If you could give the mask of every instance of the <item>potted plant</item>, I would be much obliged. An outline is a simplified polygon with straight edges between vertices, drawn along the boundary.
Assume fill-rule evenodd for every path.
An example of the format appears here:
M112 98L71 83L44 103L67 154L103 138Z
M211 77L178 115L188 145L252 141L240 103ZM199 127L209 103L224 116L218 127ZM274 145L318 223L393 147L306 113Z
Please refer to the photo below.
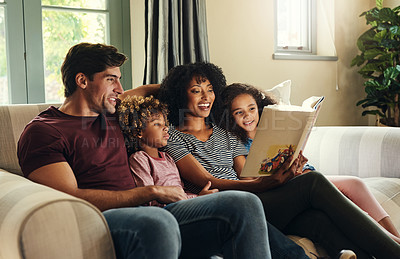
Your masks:
M399 98L400 90L400 6L391 9L383 6L383 0L376 0L376 7L361 14L360 17L364 16L367 24L372 26L358 38L357 45L361 53L352 60L351 65L361 67L361 69L357 72L367 79L364 83L366 97L356 104L368 109L363 111L362 115L372 114L378 117L378 124L382 123L389 126L400 126L399 121L400 113L399 106L400 102Z

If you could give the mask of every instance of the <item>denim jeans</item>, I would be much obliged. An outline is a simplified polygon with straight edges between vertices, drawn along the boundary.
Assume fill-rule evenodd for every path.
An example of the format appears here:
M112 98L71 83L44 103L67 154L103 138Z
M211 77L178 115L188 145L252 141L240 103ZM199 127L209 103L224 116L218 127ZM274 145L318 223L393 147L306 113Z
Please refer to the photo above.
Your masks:
M293 241L286 236L271 224L267 222L271 253L273 259L310 259L305 253L302 247L298 245Z
M271 258L266 221L261 202L254 194L238 191L224 191L174 203L167 205L164 209L152 207L144 207L113 209L103 212L109 225L118 258L177 258L180 254L180 258L207 258L219 254L226 258L244 258L248 259Z
M178 258L181 247L181 237L178 224L176 220L170 213L163 209L156 207L134 207L130 208L125 208L113 209L103 212L108 224L112 237L115 249L116 255L118 259L127 258Z

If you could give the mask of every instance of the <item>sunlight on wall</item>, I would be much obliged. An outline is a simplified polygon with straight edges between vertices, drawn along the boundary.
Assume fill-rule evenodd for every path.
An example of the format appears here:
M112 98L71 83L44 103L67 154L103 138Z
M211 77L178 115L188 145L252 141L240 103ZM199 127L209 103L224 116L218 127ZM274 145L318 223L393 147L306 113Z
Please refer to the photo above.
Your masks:
M335 41L335 11L334 0L317 0L317 55L326 56L337 56L336 50Z

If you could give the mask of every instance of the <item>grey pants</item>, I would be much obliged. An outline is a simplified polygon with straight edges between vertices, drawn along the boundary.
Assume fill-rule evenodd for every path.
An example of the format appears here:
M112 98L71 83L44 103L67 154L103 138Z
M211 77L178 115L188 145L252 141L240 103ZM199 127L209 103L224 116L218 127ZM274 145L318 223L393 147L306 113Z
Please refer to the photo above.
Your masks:
M376 225L376 223L346 197L331 183L321 173L313 171L294 178L284 185L280 187L257 194L262 201L267 219L273 225L286 234L292 234L306 237L319 244L326 249L330 256L335 256L341 249L351 249L357 254L358 258L370 258L374 256L377 258L400 258L400 245L394 241Z

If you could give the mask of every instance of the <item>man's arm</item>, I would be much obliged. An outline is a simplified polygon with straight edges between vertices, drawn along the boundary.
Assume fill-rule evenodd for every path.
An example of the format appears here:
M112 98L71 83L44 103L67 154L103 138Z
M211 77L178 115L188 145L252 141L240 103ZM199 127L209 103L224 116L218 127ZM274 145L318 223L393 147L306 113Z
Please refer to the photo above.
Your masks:
M167 204L188 198L182 189L182 188L174 186L153 186L139 187L123 191L114 191L94 189L79 189L73 171L67 162L59 162L40 167L29 174L28 178L33 181L53 188L85 200L91 203L97 207L102 211L114 208L137 206L148 202L154 200Z
M136 88L125 91L123 94L119 95L119 97L122 101L125 97L134 95L139 96L148 96L152 95L155 96L158 92L160 88L160 84L151 84L147 85L143 85Z

